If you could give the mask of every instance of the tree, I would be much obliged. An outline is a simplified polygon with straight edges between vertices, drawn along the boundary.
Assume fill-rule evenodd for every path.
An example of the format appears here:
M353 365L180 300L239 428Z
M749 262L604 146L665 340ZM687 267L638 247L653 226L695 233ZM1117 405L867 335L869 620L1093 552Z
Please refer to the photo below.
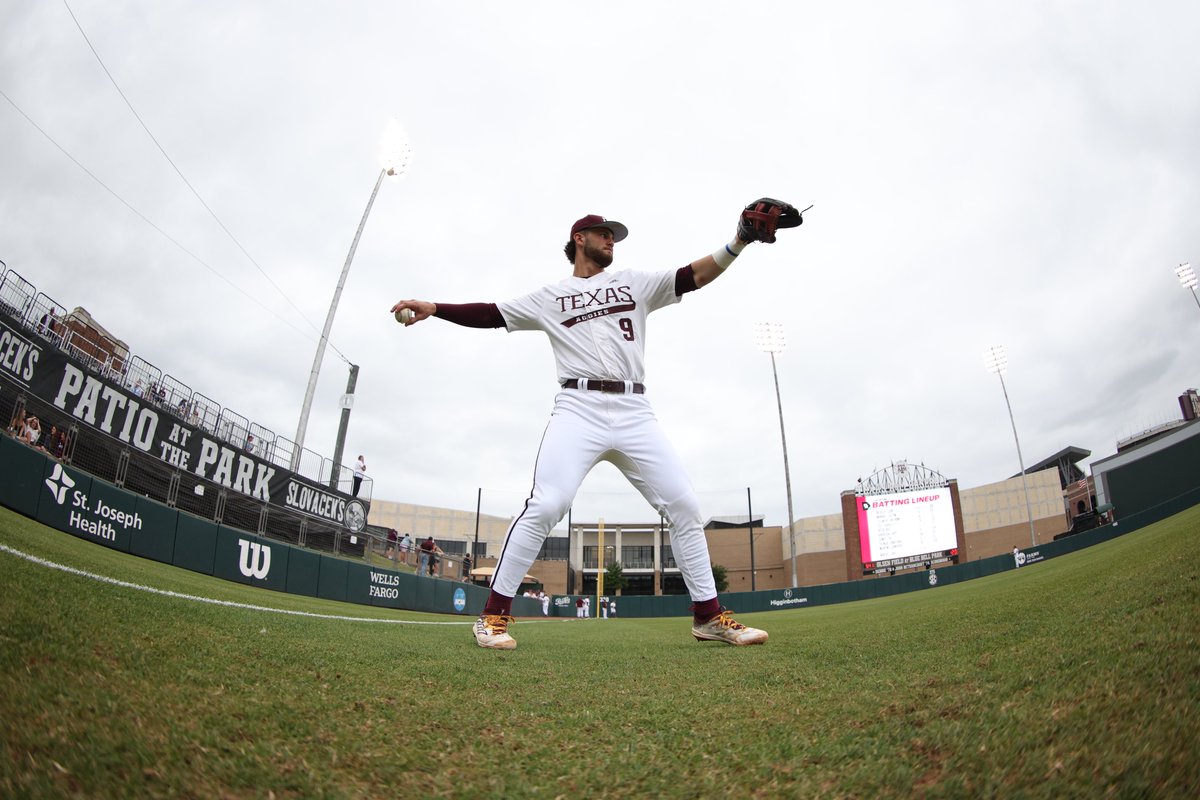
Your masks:
M728 577L726 568L718 564L712 564L712 572L718 593L725 592L728 588Z
M629 581L623 574L623 568L620 562L615 561L607 567L604 580L605 593L618 594L628 586Z

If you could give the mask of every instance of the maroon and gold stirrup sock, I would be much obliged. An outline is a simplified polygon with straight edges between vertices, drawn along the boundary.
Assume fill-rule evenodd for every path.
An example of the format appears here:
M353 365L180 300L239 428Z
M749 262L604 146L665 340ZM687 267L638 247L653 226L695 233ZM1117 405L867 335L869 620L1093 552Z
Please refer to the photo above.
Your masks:
M513 598L502 595L492 590L483 610L483 615L488 615L511 616L511 607Z
M691 605L695 624L701 624L706 623L718 615L722 609L718 598L713 598L706 601L696 602Z

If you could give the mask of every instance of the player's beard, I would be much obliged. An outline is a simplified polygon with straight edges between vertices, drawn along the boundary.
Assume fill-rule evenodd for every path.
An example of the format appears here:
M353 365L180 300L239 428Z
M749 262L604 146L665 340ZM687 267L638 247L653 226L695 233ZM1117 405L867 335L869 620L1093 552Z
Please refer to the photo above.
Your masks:
M602 248L594 247L589 244L585 244L584 251L584 255L595 263L602 269L606 268L613 262L613 255Z

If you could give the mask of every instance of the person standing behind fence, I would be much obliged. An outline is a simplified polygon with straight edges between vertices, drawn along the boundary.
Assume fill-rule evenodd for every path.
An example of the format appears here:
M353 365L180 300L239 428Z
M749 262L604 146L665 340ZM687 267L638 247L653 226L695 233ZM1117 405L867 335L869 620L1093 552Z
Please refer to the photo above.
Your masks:
M412 540L409 534L405 533L399 543L400 557L402 565L409 565L409 553L412 547Z
M418 548L419 552L417 574L423 576L428 575L430 565L436 545L431 534L426 540L422 541Z
M23 406L15 411L10 421L8 430L14 437L19 438L23 435L25 427L26 412Z
M57 308L52 306L49 311L43 314L40 319L37 330L40 335L47 336L55 332L55 320L57 316Z
M41 435L40 420L35 416L29 416L25 421L24 428L19 437L23 441L31 446L36 446Z
M389 529L387 535L387 543L386 558L390 560L394 559L397 545L397 533L395 529Z
M353 470L353 495L357 498L363 480L365 476L367 469L364 456L360 454Z

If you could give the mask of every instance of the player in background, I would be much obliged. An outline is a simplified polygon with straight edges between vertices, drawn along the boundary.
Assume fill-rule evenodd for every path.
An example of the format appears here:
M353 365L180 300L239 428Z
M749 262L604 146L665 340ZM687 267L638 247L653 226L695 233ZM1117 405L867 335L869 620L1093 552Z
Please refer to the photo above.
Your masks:
M716 251L678 269L658 272L610 271L616 244L628 236L626 225L593 214L574 222L564 252L574 271L565 279L508 302L453 304L404 299L392 306L391 313L414 312L406 327L433 316L467 327L541 331L549 337L555 358L559 391L535 462L533 487L525 506L510 528L492 579L490 596L473 629L477 644L484 648L513 649L517 643L510 633L512 599L550 530L565 516L585 476L602 459L614 464L653 507L669 521L673 553L692 600L694 638L740 645L765 643L768 633L738 623L718 600L697 496L680 459L655 417L644 387L644 349L647 315L718 279L752 241L774 242L776 227L795 227L803 222L799 211L787 204L765 197L743 210L734 239Z

